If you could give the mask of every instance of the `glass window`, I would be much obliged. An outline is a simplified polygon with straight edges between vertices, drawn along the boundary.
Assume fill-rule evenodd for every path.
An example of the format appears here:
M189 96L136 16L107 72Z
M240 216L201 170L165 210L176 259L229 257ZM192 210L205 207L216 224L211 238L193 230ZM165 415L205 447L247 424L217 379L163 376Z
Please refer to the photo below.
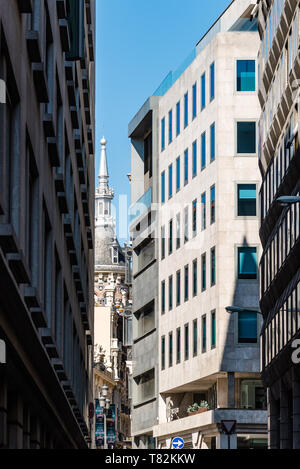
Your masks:
M164 313L165 313L165 281L162 281L161 284L161 312Z
M196 258L193 262L193 296L196 296L197 294L197 282L198 284L197 277L197 260Z
M238 196L238 216L256 216L256 205L257 207L256 198L256 184L238 184L237 188Z
M176 135L178 136L180 133L180 102L181 101L177 102L176 107Z
M204 169L206 165L206 134L204 131L201 136L201 169Z
M184 269L184 301L187 301L189 297L189 268L187 264Z
M197 199L195 199L192 203L192 234L194 238L197 234Z
M210 221L212 225L215 221L215 185L213 185L210 189L210 200L211 204L210 217Z
M173 306L173 276L170 276L169 279L169 310L172 310Z
M180 189L180 157L177 157L176 162L176 191L179 191Z
M237 122L237 154L256 154L256 122L249 122L245 121L243 122Z
M192 147L192 175L194 178L197 174L197 141L194 141Z
M173 176L172 178L173 172L173 166L174 165L170 164L168 169L169 181L168 180L169 184L168 186L169 190L169 200L172 196L173 188Z
M184 214L184 243L185 243L189 240L188 227L188 205L185 209Z
M197 85L196 82L193 86L193 91L192 89L193 95L193 120L196 117L197 113Z
M184 153L184 184L185 186L188 182L188 149L186 149Z
M188 124L188 94L187 92L184 96L184 127L186 128Z
M184 344L185 342L184 352L185 360L188 360L189 356L189 326L187 323L184 327L185 334L184 335Z
M206 98L205 81L205 73L203 73L203 75L201 77L201 109L202 111L205 107L206 103Z
M161 339L161 369L164 370L165 368L165 336L162 336Z
M179 249L180 247L181 236L180 221L180 213L178 213L176 217L176 249Z
M210 158L211 162L214 161L215 157L215 123L213 123L210 127Z
M173 365L173 334L171 331L169 334L169 367L172 367Z
M177 306L180 305L181 299L181 272L180 270L176 272L176 304Z
M244 92L255 91L256 87L255 80L255 60L237 60L237 84L236 84L238 92Z
M165 148L165 119L164 117L161 121L161 150L162 152Z
M203 254L201 257L201 284L202 290L203 292L206 288L206 254Z
M169 223L169 255L172 254L173 250L173 220L170 220Z
M266 404L265 393L264 389L263 384L260 380L241 380L241 407L247 409L254 409L261 410L266 409Z
M165 226L162 226L161 229L161 259L164 259L165 257Z
M198 352L198 327L197 320L196 318L193 322L193 356L196 356Z
M257 343L257 313L251 312L242 312L238 314L238 343Z
M172 116L172 110L170 110L169 113L169 145L172 141L172 126L173 124L172 119L173 121Z
M256 247L238 247L238 279L257 279L257 252Z
M215 65L213 62L210 66L210 101L212 101L215 97Z
M204 192L201 196L201 229L204 230L206 229L206 193Z
M177 328L176 333L176 362L177 364L180 363L181 359L181 329L179 328Z
M211 286L215 285L216 281L216 260L215 251L215 247L211 249Z
M161 174L161 203L165 203L165 172L164 170Z
M212 349L215 348L216 344L216 314L215 310L211 312L211 347Z
M202 353L206 352L206 345L207 347L206 340L206 315L202 316Z

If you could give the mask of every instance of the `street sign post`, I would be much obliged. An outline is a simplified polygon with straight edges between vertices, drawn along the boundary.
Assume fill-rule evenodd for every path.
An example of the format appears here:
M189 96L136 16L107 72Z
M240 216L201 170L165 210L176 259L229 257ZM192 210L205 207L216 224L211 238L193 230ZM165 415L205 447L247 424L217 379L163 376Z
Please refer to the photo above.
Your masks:
M228 449L232 449L230 447L230 435L234 434L236 430L236 420L221 420L221 427L224 434L227 434L228 438Z

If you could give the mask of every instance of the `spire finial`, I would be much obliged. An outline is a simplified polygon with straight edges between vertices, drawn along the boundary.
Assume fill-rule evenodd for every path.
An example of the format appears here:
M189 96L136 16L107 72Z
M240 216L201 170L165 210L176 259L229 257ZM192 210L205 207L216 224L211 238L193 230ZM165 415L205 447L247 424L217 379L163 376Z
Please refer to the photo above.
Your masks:
M106 151L106 147L107 141L104 136L103 136L100 142L101 144L101 154L100 159L99 174L98 176L101 183L101 179L108 179L109 175L108 174L107 162Z

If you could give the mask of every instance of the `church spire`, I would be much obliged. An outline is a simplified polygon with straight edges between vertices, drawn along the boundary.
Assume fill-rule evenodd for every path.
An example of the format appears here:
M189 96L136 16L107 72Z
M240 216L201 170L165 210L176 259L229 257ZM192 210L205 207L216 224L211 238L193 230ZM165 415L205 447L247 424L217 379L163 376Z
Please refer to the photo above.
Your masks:
M99 185L106 182L106 184L109 177L108 172L107 161L106 150L106 146L107 142L104 136L103 137L100 142L101 144L101 152L99 170L98 179L99 177Z

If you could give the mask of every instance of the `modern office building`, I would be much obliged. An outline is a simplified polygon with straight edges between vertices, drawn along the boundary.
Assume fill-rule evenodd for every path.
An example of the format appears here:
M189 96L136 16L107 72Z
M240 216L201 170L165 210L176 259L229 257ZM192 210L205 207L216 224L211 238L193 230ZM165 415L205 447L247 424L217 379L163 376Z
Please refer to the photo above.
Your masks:
M261 216L260 234L263 250L260 266L261 290L261 299L260 304L264 319L262 334L262 375L268 398L268 427L270 448L300 448L300 378L299 357L294 340L300 338L300 249L299 232L300 228L299 203L282 205L276 199L282 196L298 196L300 191L299 142L299 81L300 77L299 36L299 10L300 2L296 0L276 0L268 2L258 1L257 14L261 43L259 54L260 75L259 80L259 98L261 105L259 163L263 180L260 194Z
M94 51L95 4L93 0L48 0L20 1L0 1L0 78L6 83L6 104L0 104L0 339L6 350L6 363L0 365L0 448L65 448L88 448L91 435L88 409L93 400L93 295L94 273L93 249L94 203Z
M131 443L130 408L131 410L130 391L132 368L132 335L131 264L132 250L128 245L121 246L118 241L115 228L116 221L113 212L112 201L115 193L109 186L109 176L106 151L106 141L104 137L101 141L101 151L98 180L98 186L96 190L95 245L95 282L94 286L95 300L94 331L95 355L95 366L94 370L95 378L95 398L97 411L95 434L97 447L105 447L105 439L109 448L130 447ZM105 436L104 413L100 407L101 385L100 372L103 377L109 377L114 386L109 385L110 412L109 423Z
M259 228L257 196L260 184L260 176L257 162L259 105L257 94L257 57L259 42L256 19L252 20L252 13L255 3L248 0L235 0L202 38L188 58L176 72L170 72L156 92L144 104L129 125L129 134L132 144L132 185L131 230L133 238L133 407L132 424L135 447L141 448L155 443L157 448L170 448L173 436L183 437L186 448L249 448L265 448L267 436L267 412L265 408L264 390L260 378L259 334L261 326L258 313L243 311L229 315L224 308L229 305L257 308L259 302L258 259L260 255ZM230 444L222 426L224 420L236 422L235 433L230 436Z

